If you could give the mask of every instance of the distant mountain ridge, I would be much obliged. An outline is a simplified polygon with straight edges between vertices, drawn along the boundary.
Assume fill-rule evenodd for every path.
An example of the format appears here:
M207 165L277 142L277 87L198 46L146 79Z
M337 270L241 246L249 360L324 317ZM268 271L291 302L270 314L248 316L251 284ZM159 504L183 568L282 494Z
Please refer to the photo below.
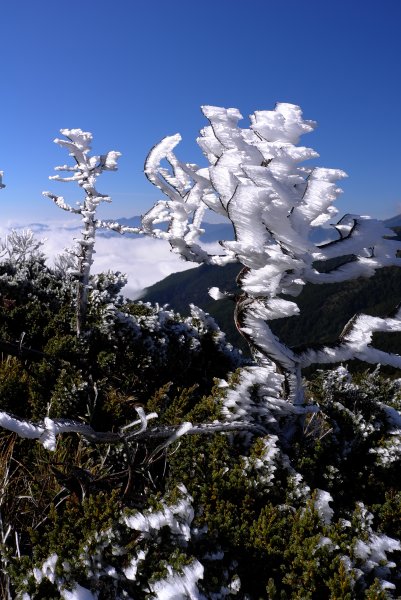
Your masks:
M202 227L205 231L200 238L202 242L207 243L215 242L221 239L234 239L233 226L229 223L213 223L203 222ZM137 215L132 217L123 217L115 219L105 218L104 221L116 222L123 226L130 227L140 227L141 223L141 216ZM32 222L22 227L30 229L37 234L44 234L50 230L52 226L48 223ZM117 237L120 235L118 232L104 228L99 228L96 234L105 237ZM76 221L75 223L71 222L65 225L63 223L63 229L70 231L78 231L82 227L80 222ZM126 233L126 236L135 238L142 237L140 234Z
M385 220L383 220L383 222L387 227L392 228L396 228L401 227L401 214Z
M230 240L234 239L234 232L231 223L215 223L203 222L202 227L205 231L200 237L200 243L212 243L221 240ZM327 226L319 226L312 229L310 239L315 243L321 243L321 242L335 239L337 235L334 227L331 225ZM121 225L131 227L139 227L141 223L141 216L137 215L129 218L123 217L115 220ZM382 221L388 228L401 228L401 214ZM98 234L104 237L118 236L119 234L111 230L103 229L99 229ZM131 237L141 237L137 234L128 233L124 235ZM113 219L104 219L108 221Z
M222 240L229 240L234 239L234 232L231 223L213 223L205 222L201 224L205 232L200 239L205 243L210 243ZM312 230L311 240L316 243L323 241L325 239L333 239L336 234L333 226L323 227L319 226ZM116 222L124 226L131 227L140 227L142 218L139 214L132 217L123 217L115 219L103 219L106 221ZM51 224L36 222L23 225L38 234L45 233L51 228ZM397 215L383 221L386 226L392 228L396 228L401 227L401 215ZM110 237L119 236L120 234L114 231L100 228L97 233L104 237ZM81 224L77 221L76 224L69 223L65 228L72 231L81 229ZM137 234L127 233L126 236L133 237L141 237Z

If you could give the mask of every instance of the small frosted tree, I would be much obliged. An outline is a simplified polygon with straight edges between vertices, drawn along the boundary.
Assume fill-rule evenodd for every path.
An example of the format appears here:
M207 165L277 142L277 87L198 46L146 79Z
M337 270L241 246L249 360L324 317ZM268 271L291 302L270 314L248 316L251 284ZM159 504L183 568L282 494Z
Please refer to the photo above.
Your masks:
M72 176L64 177L58 175L52 176L48 179L64 182L76 182L84 190L85 198L83 202L78 202L76 208L67 203L62 196L58 196L48 191L42 192L45 196L49 197L58 207L68 212L80 215L83 227L81 238L77 240L77 249L71 253L76 266L69 272L77 278L76 307L76 328L78 337L82 334L87 310L88 296L90 285L90 275L93 258L96 232L98 228L102 227L123 233L128 231L138 233L140 229L121 226L117 223L98 219L96 214L99 206L102 202L111 202L110 196L100 193L96 188L97 178L105 171L117 171L117 161L121 154L116 151L110 151L106 154L90 156L92 134L78 129L62 129L60 131L66 139L55 138L55 143L67 149L76 162L73 166L65 165L56 167L55 170L60 171L72 172Z
M13 229L6 237L4 241L0 241L0 257L14 263L25 264L36 259L39 261L44 260L44 255L41 250L44 242L36 238L31 230L15 230Z
M400 313L390 320L360 315L349 321L336 345L317 349L309 348L298 350L290 348L275 336L268 325L269 320L298 315L298 306L290 297L296 297L307 282L315 284L337 282L372 276L377 269L401 264L397 254L400 244L387 238L395 235L378 220L347 214L334 227L336 239L317 244L312 241L312 231L333 218L337 211L332 204L341 191L335 182L346 176L342 170L317 167L310 169L299 164L318 155L313 149L297 145L301 134L312 132L317 124L303 118L299 106L279 102L273 111L256 111L250 118L250 127L242 129L237 124L242 117L238 110L206 106L202 109L210 124L202 130L197 141L210 165L204 167L180 162L172 152L181 139L179 135L167 137L152 149L145 164L145 174L168 198L157 203L143 218L143 228L146 233L169 242L173 252L192 262L219 265L235 261L244 265L237 279L241 290L236 298L235 319L238 330L248 342L257 366L248 368L240 384L241 394L229 394L227 411L237 417L244 413L265 411L261 405L277 411L303 411L302 368L314 363L334 363L354 358L401 367L401 357L376 350L370 345L374 331L401 331ZM235 240L221 240L222 253L209 255L199 244L202 219L207 208L232 222ZM247 391L256 385L260 391L260 403L256 409ZM226 294L213 287L209 294L217 300ZM166 222L167 228L159 229L156 224ZM324 272L317 268L318 263L326 265Z

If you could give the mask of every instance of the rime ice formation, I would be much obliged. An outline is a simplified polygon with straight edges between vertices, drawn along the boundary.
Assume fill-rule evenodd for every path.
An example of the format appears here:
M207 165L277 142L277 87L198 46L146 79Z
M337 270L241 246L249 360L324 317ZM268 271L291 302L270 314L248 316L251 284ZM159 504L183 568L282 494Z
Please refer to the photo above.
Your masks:
M172 152L181 139L179 134L166 138L152 149L145 164L145 174L168 198L157 203L143 218L143 232L170 242L172 250L188 260L200 263L223 265L229 262L240 262L244 267L238 278L242 293L237 297L235 316L237 327L249 344L261 373L254 373L254 381L272 378L272 369L283 378L281 395L294 404L303 404L301 368L312 363L333 363L356 357L362 360L401 366L401 358L397 355L388 355L371 347L371 336L374 331L400 330L400 312L391 320L374 318L361 315L348 324L346 331L337 345L299 353L283 344L271 331L267 322L274 319L297 315L299 306L289 297L296 297L307 282L316 283L340 282L361 277L371 277L379 267L401 265L397 252L401 243L389 239L395 234L379 221L368 217L347 214L334 226L337 239L317 245L311 241L313 229L332 219L337 212L333 204L341 191L336 182L346 176L342 170L317 167L307 168L299 164L318 155L313 149L298 145L300 136L314 130L316 122L303 119L301 109L293 104L278 103L272 111L257 111L251 115L249 128L239 128L238 121L243 117L237 109L206 106L202 109L210 124L203 129L197 141L209 163L206 168L180 162ZM196 241L202 232L202 218L207 208L231 220L235 234L235 241L221 240L221 254L208 255ZM211 296L217 300L225 295L216 288L211 288ZM326 263L325 273L318 270L317 263ZM167 228L157 228L158 223L167 223Z

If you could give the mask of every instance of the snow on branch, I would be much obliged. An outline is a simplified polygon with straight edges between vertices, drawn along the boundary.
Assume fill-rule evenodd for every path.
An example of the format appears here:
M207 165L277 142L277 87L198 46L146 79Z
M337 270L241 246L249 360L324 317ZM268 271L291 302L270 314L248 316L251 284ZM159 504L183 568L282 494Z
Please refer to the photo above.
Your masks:
M169 199L160 201L144 216L143 227L145 232L170 243L172 250L187 260L209 264L223 265L229 262L240 262L244 267L237 280L242 292L237 298L235 319L238 330L247 340L257 364L265 370L266 379L272 378L271 364L283 378L281 396L295 404L303 404L301 368L314 362L331 362L351 358L396 365L400 363L398 355L386 355L371 347L371 336L374 331L399 330L399 319L379 320L360 315L353 325L353 329L332 348L324 347L318 351L306 350L299 355L284 344L271 332L267 321L299 314L298 305L289 297L297 297L307 282L318 284L347 281L360 277L371 277L379 268L401 265L399 254L401 243L390 239L396 235L381 222L368 217L349 214L333 225L335 238L328 243L314 243L314 231L334 218L337 212L334 203L341 191L336 182L347 176L342 170L317 167L309 168L299 164L318 155L313 149L298 145L300 136L313 131L317 123L304 119L299 106L279 102L273 110L257 111L251 115L249 128L241 128L238 124L243 117L237 109L206 106L201 108L209 123L201 132L197 141L210 165L203 167L181 162L173 153L181 138L177 135L166 138L152 149L145 164L145 174ZM206 254L197 241L202 232L202 219L207 208L230 220L235 234L235 240L220 240L221 254ZM217 300L226 294L213 287L210 295ZM318 270L318 263L328 264L327 268ZM337 258L332 269L327 261ZM167 227L157 228L158 223L165 223Z
M0 412L0 426L15 433L21 438L38 439L46 449L54 451L56 447L56 437L61 434L71 432L80 434L85 438L92 441L113 443L112 442L122 441L123 436L130 440L137 434L141 434L147 427L147 422L157 417L157 413L151 413L147 415L142 414L144 409L137 409L140 419L130 424L129 427L140 425L139 429L125 436L122 431L117 433L111 432L97 432L89 425L68 419L53 419L46 417L42 423L33 423L22 419L3 411Z
M348 360L357 359L372 364L381 364L390 366L401 369L401 356L398 354L389 353L375 348L372 344L373 340L373 334L377 332L392 332L401 331L401 310L398 309L394 318L383 318L360 314L355 316L348 322L341 335L338 343L332 346L323 346L318 349L309 348L298 356L301 367L305 367L319 363L323 364L343 362Z

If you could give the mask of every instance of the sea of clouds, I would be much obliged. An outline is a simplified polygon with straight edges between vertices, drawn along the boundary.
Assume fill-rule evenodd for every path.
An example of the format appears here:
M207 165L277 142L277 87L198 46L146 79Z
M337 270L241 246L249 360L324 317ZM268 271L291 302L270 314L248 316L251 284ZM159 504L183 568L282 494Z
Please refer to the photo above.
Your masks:
M92 272L97 273L110 270L119 271L127 275L128 281L122 292L125 296L132 299L140 298L145 289L173 273L190 269L199 266L194 263L184 261L178 255L171 252L169 242L144 236L136 236L122 235L106 230L99 229L96 237L94 261ZM74 240L80 237L81 224L79 218L69 214L70 220L55 220L44 223L36 222L9 221L0 226L0 239L4 239L12 229L30 229L38 239L43 241L43 251L47 258L47 263L51 266L55 258L67 248L72 248L75 244ZM204 223L206 230L205 239L208 241L199 243L208 253L221 253L222 249L217 240L222 239L233 239L231 226L216 224ZM333 228L316 228L312 242L319 242L336 236ZM128 221L122 224L132 224Z
M110 270L127 274L128 282L123 291L124 295L132 299L136 299L140 297L144 289L163 279L172 273L181 271L196 267L196 264L184 261L178 256L171 252L168 242L147 237L131 237L115 234L110 237L104 237L100 230L96 239L94 261L92 272L97 273ZM56 221L45 224L39 223L30 223L22 224L14 221L0 227L0 238L4 239L12 229L31 229L37 238L43 241L43 251L47 257L47 262L51 266L54 260L64 249L73 247L75 238L80 238L80 223L73 224L60 221ZM215 243L201 244L208 252L215 252L219 246Z

